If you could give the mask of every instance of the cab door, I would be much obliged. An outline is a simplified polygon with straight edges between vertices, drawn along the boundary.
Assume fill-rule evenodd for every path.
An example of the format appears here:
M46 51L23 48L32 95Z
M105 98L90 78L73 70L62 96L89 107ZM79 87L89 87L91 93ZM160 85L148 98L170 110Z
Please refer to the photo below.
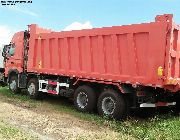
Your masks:
M23 70L23 53L24 39L23 41L24 37L24 33L23 32L19 32L15 34L10 44L6 46L6 59L4 63L5 67L5 77L7 77L10 72L13 71L18 72L16 73L21 73Z

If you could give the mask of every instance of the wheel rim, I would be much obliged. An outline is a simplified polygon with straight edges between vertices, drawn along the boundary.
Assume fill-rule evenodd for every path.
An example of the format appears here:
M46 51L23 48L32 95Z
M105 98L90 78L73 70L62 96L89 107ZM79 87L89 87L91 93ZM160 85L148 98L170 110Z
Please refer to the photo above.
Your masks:
M110 97L105 97L102 101L102 109L105 115L109 115L113 114L113 113L115 109L115 103L114 99L113 99Z
M10 89L13 91L17 90L16 89L16 80L12 80L10 84Z
M88 101L87 94L84 93L86 92L80 92L77 97L77 103L80 108L84 109L87 105Z
M30 95L35 95L35 84L33 83L31 83L28 88L28 91Z

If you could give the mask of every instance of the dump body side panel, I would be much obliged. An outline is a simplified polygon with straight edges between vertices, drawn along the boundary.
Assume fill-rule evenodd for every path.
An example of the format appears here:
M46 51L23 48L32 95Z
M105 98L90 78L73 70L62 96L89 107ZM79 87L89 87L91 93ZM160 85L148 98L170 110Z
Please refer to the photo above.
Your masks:
M163 84L165 89L168 89L175 92L176 91L178 91L180 87L179 88L180 82L180 45L180 26L175 23L174 23L173 19L173 15L166 15L162 16L156 16L156 22L167 22L166 36L166 40L165 65L163 70L164 70L163 74L164 84Z
M46 32L40 33L40 29L34 25L31 29L30 47L29 52L28 71L31 72L44 73L58 75L64 75L68 76L109 81L122 82L134 84L136 83L144 85L153 85L162 86L163 80L158 76L157 71L158 67L164 67L166 43L166 34L167 22L151 22L153 23L142 24L123 26L119 26L86 30L77 31L61 32ZM38 28L38 32L36 31Z

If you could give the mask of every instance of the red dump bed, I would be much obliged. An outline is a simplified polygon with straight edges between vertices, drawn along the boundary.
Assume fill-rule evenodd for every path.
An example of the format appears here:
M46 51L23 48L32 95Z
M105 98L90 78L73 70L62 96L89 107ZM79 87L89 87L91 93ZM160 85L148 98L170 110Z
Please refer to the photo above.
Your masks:
M28 72L45 73L45 74L62 75L73 77L98 80L118 82L134 84L140 84L148 86L160 87L172 89L179 87L178 85L180 74L180 60L179 62L180 54L180 37L179 26L174 23L172 19L172 15L164 15L162 16L157 16L155 22L140 24L99 28L75 31L55 32L41 28L34 24L30 25L30 44L28 66Z

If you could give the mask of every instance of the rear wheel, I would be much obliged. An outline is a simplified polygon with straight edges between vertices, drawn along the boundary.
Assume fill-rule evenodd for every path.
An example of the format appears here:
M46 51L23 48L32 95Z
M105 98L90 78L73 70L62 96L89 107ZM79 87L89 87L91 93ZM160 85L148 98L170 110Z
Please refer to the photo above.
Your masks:
M141 118L150 118L155 116L156 112L156 108L152 107L147 107L149 108L141 108L135 109L135 111L136 113L134 114Z
M38 90L39 86L38 85L38 80L35 78L33 78L29 80L27 87L28 94L31 99L40 99L42 96L40 92Z
M106 117L114 118L119 120L124 119L127 117L129 108L127 102L124 97L120 94L119 95L116 91L109 89L107 90L103 92L102 92L98 100L98 113L103 116L108 116Z
M84 85L85 86L81 86L76 89L74 96L74 104L77 109L84 112L90 112L94 111L94 110L96 106L96 95L94 91L91 87Z
M180 113L180 101L178 102L176 102L176 112L179 113Z
M176 104L175 107L174 111L177 115L178 114L180 113L180 94L176 94L175 97Z
M9 87L10 91L13 91L11 92L16 93L20 92L20 88L18 88L18 77L15 75L14 75L10 77L9 82Z

